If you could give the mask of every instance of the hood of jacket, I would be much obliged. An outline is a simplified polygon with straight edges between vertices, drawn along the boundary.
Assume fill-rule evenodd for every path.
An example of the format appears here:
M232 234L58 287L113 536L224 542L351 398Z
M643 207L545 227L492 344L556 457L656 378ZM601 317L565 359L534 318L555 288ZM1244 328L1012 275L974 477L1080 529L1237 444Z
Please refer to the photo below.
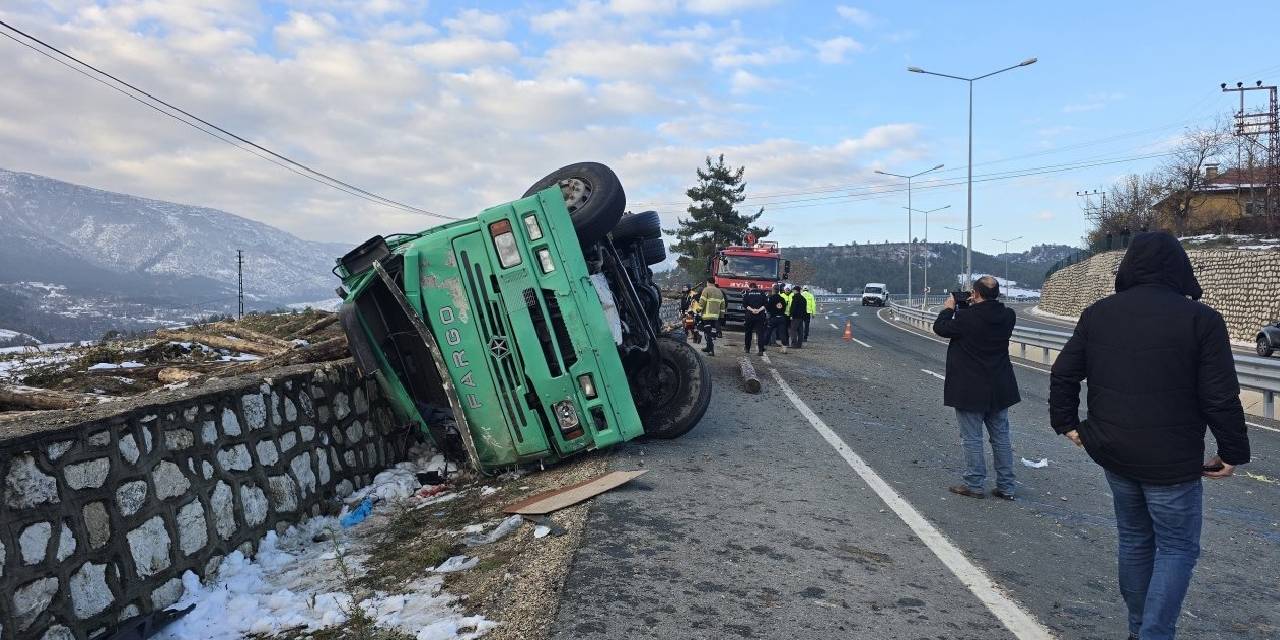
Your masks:
M1143 232L1134 237L1118 269L1115 280L1116 293L1141 285L1160 285L1168 287L1183 295L1199 301L1202 295L1202 290L1196 278L1188 255L1175 237L1165 232Z

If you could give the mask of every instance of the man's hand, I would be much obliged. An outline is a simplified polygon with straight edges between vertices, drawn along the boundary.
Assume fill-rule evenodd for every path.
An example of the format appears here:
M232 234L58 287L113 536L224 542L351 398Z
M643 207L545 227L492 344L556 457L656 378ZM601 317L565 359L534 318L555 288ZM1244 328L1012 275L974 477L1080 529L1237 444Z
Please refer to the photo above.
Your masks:
M956 308L956 304L955 297L951 295L948 295L944 303L944 308L949 310L953 310Z
M1067 432L1063 435L1073 442L1076 446L1080 447L1084 446L1082 441L1079 435L1078 431L1073 429L1073 430Z
M1205 469L1202 473L1203 477L1214 479L1222 479L1233 475L1234 470L1234 466L1223 462L1220 457L1215 455L1204 464ZM1219 470L1213 471L1207 470L1210 468L1216 468L1222 466Z

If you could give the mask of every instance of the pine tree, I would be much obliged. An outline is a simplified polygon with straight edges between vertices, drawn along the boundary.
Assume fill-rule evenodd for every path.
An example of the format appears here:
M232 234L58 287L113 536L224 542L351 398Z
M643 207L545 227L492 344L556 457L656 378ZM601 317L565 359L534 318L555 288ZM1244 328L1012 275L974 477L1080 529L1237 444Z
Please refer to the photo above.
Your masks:
M687 209L690 218L680 218L677 229L666 231L679 239L672 249L681 256L677 261L681 268L699 278L705 278L707 274L707 260L721 247L741 243L748 232L759 239L769 234L773 228L761 228L752 224L763 215L763 207L754 214L741 214L735 208L745 200L744 166L733 169L726 165L722 153L713 165L711 156L706 156L705 167L697 169L698 183L685 192L693 202Z

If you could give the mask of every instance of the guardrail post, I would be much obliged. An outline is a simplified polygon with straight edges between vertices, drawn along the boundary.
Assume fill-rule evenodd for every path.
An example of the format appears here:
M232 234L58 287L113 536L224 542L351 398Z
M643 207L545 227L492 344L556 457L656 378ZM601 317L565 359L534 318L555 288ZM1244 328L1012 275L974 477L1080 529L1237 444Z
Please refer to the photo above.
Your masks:
M1043 357L1042 362L1047 364L1051 363L1050 356L1051 351L1049 347L1045 346L1047 347L1043 347Z
M1020 351L1020 358L1026 359L1026 343L1019 343Z
M1266 419L1274 419L1275 407L1274 408L1275 392L1268 390L1263 390L1263 414Z

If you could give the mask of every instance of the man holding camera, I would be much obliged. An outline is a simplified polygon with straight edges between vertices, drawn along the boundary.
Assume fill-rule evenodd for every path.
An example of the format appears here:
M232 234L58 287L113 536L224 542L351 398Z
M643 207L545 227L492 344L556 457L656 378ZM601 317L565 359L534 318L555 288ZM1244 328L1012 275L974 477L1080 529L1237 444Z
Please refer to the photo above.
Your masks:
M983 443L984 424L990 440L997 480L992 496L1008 500L1014 499L1015 485L1008 408L1021 400L1009 353L1009 342L1016 320L1016 313L997 300L1000 293L998 281L989 275L974 281L972 296L965 292L955 292L948 298L933 327L936 334L949 340L944 387L944 404L955 409L966 459L965 484L948 487L953 494L980 499L985 497L986 470Z

